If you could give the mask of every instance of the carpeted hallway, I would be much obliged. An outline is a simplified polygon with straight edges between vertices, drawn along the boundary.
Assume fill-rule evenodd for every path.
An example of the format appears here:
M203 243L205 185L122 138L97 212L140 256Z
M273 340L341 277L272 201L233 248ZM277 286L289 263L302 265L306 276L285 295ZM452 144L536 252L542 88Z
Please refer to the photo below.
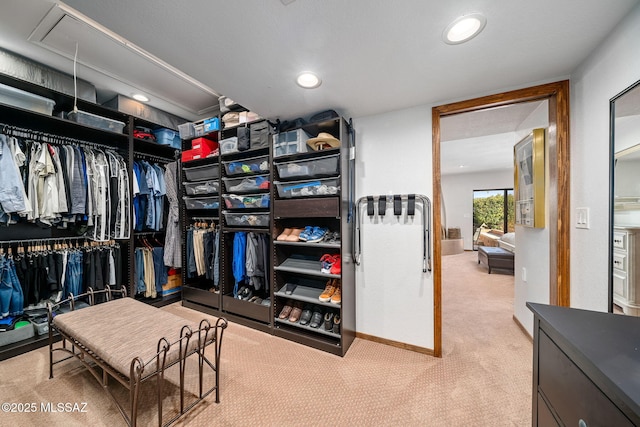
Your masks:
M359 339L357 338L344 359L232 323L225 333L222 352L221 383L221 403L216 405L210 397L176 425L188 426L352 426L389 425L408 426L530 426L531 403L532 347L530 340L513 321L513 276L496 272L489 275L484 265L478 265L475 251L443 257L443 355L440 359ZM39 403L44 402L87 402L86 413L3 413L0 417L1 426L121 426L125 422L93 377L74 360L57 366L54 379L48 380L48 351L44 348L0 363L0 401L5 402ZM139 425L157 425L153 396L145 396ZM165 309L195 321L203 315L175 304Z

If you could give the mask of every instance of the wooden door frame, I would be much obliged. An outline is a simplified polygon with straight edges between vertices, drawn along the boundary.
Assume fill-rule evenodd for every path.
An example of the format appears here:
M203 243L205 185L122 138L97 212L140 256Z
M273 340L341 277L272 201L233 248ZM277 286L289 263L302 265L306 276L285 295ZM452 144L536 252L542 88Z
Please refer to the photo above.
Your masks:
M442 280L441 235L442 224L441 211L440 122L441 117L526 102L541 100L549 100L549 128L548 132L549 156L549 211L550 242L549 246L550 264L549 280L550 286L550 304L569 307L570 301L570 197L569 130L569 80L556 82L433 107L432 112L433 208L433 234L434 328L434 356L442 357Z

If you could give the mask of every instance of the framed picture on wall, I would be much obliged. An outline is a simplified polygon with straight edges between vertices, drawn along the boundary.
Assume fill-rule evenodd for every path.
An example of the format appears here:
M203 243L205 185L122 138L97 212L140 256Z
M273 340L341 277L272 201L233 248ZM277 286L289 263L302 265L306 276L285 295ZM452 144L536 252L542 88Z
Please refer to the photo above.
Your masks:
M534 130L514 146L514 172L515 194L515 221L516 225L539 228L545 228L545 129L541 128Z

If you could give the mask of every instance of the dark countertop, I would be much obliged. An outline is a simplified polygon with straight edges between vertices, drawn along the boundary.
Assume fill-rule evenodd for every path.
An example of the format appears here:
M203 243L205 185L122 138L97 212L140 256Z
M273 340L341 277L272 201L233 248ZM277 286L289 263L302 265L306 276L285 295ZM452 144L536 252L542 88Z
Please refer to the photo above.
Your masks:
M549 336L574 362L635 424L640 425L640 318L621 315L533 303L527 303L527 306L541 322L541 327Z

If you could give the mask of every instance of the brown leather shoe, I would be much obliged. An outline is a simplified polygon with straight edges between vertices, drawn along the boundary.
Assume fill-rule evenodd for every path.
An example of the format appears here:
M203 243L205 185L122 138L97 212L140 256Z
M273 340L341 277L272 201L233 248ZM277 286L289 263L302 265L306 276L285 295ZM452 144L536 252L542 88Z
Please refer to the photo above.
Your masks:
M334 279L334 285L336 289L335 291L331 297L330 302L334 304L340 304L341 302L341 283L340 279Z
M285 241L286 239L291 233L293 229L291 228L285 228L283 232L275 239L278 241Z
M288 302L283 308L280 313L278 317L280 319L286 319L290 315L293 308Z
M290 323L295 323L299 320L302 313L302 303L297 301L294 305L292 310L288 319Z

